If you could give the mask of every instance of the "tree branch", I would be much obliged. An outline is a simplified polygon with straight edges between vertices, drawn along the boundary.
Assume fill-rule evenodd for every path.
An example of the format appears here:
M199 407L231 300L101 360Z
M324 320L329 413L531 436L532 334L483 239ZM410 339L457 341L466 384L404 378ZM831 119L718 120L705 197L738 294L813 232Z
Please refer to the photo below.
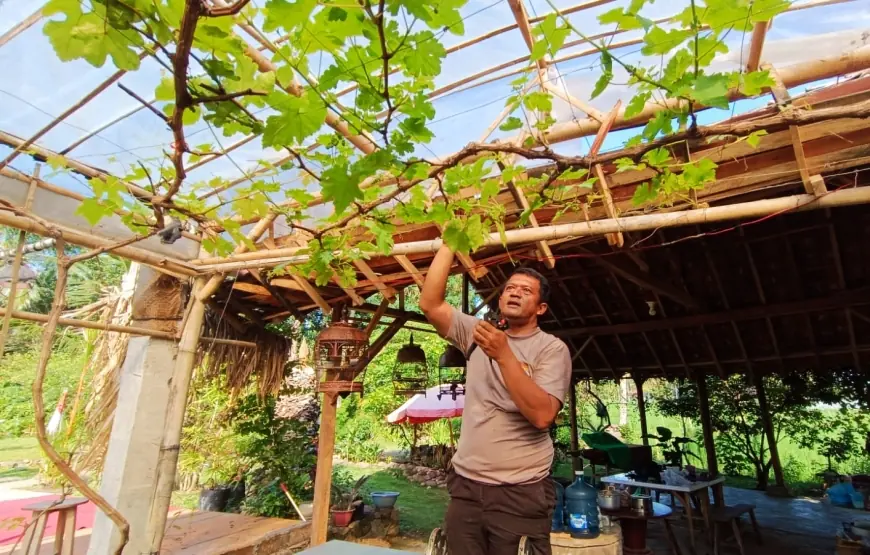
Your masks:
M228 101L247 96L266 96L266 92L256 91L247 88L246 90L233 93L227 93L217 94L213 96L192 98L191 105L196 105L206 103Z

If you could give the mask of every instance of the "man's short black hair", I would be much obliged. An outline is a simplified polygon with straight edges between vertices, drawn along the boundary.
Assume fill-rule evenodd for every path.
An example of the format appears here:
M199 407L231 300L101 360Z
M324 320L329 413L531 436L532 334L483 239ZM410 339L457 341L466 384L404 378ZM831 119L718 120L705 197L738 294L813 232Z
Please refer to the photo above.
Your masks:
M546 303L549 301L550 291L550 286L546 277L539 272L531 268L522 267L515 270L511 275L526 275L538 280L540 285L539 289L540 289L539 299L541 303Z

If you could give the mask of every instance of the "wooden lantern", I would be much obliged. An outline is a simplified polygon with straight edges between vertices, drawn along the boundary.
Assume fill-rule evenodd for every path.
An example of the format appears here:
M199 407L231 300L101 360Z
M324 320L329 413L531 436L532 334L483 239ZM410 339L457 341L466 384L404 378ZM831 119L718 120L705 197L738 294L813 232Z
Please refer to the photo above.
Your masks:
M355 380L361 375L365 367L361 364L369 347L368 337L364 331L343 321L332 323L318 335L315 344L315 368L320 379L317 391L342 393L351 392L363 393L363 383Z
M466 370L467 362L465 356L460 349L452 345L448 345L439 360L439 391L438 396L439 400L445 393L451 395L454 400L461 394L465 393Z
M397 354L396 364L393 371L394 394L411 396L420 393L425 394L428 383L428 366L425 351L418 345L414 344L412 333L409 343L400 349Z

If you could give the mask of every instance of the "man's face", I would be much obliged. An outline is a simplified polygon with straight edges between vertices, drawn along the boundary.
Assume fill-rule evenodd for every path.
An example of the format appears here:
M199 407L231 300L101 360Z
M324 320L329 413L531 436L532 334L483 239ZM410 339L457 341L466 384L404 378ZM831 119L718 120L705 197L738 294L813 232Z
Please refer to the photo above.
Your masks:
M527 321L543 314L547 308L546 303L540 302L540 282L534 277L523 274L515 274L509 278L499 299L499 308L503 316L509 320Z

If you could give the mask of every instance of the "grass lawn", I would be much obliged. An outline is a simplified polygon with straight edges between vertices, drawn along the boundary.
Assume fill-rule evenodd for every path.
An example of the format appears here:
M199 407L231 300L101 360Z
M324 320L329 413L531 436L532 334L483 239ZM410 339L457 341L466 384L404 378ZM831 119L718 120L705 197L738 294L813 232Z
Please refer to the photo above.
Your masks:
M27 467L18 467L16 468L9 468L0 470L0 483L23 480L35 477L39 471L35 468Z
M0 439L0 462L13 462L25 460L29 460L34 461L40 459L41 453L36 437L23 437L21 438L14 438Z
M425 487L408 480L397 471L386 469L365 469L349 465L343 467L348 469L355 478L367 473L372 473L364 488L366 493L374 491L395 491L400 493L396 506L400 509L400 528L403 534L408 536L427 539L431 530L442 525L449 497L446 489Z

